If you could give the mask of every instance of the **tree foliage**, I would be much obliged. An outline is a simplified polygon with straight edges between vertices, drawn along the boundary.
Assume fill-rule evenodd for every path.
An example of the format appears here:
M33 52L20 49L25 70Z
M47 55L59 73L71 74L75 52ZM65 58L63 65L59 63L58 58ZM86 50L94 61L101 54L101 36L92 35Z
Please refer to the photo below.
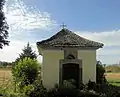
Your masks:
M23 87L33 83L36 79L38 76L40 67L39 69L39 67L40 65L36 59L32 59L25 57L27 58L25 58L21 60L20 59L17 65L16 64L13 70L12 68L12 73L14 78L17 83L17 85L18 83L20 87Z
M106 81L105 76L105 69L100 61L97 61L97 65L96 63L97 67L96 65L97 69L96 72L97 70L96 76L97 74L97 83L101 83L100 84Z
M29 42L26 47L23 49L23 53L22 53L18 56L20 56L20 59L25 59L23 58L28 57L32 59L37 58L36 54L34 54L36 53L32 51L32 47L31 49Z
M8 45L9 43L8 39L7 41L8 35L8 28L9 28L6 21L5 15L3 11L4 0L0 0L0 48L2 49L4 45Z
M37 56L33 50L32 52L32 47L31 49L29 42L26 47L25 46L23 50L21 51L24 51L20 54L18 55L20 56L16 59L15 63L19 62L19 60L22 60L27 57L32 59L36 59L37 57Z

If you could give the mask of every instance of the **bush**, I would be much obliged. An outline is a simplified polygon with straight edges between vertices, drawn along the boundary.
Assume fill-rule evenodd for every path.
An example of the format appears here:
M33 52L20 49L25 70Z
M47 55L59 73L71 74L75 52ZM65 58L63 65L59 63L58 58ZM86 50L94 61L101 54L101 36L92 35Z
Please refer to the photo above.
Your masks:
M97 83L101 84L106 82L105 75L104 76L105 70L105 69L100 61L97 61L97 63L96 70L97 68L96 72L97 71L96 73L97 77L96 75L97 80L96 78Z
M92 90L86 90L88 89L83 90L75 89L71 88L73 89L67 88L57 88L59 89L54 88L48 92L48 97L102 97L106 97L104 96L103 95L96 92ZM101 96L101 95L102 95L102 96Z
M37 81L36 79L35 82L33 84L34 89L30 92L28 96L31 97L46 97L47 93L47 89L45 88L44 87L42 82L40 78L38 77Z
M96 83L91 81L89 81L87 85L87 89L90 90L95 90L96 86Z
M58 85L56 84L54 88L50 90L49 90L47 94L48 94L48 97L77 97L79 92L77 88L76 90L76 87L73 85L74 81L72 80L66 81L68 80L64 80L62 84Z
M47 92L48 97L78 97L79 90L77 89L63 88L56 88L58 89L54 88L50 90L49 90L48 94Z
M64 88L68 88L73 89L77 87L74 85L74 80L70 79L71 80L65 80L63 81L63 85L60 85L60 87L63 86Z
M102 94L100 94L96 92L93 90L82 90L79 92L79 96L77 97L106 97Z
M14 79L19 87L22 88L25 86L26 86L33 83L36 79L38 77L39 69L40 64L38 63L36 59L25 58L25 59L19 61L17 65L15 65L15 66L12 70L12 72Z
M104 96L101 92L101 94L96 92L94 87L92 87L96 85L95 84L94 82L89 82L86 86L82 84L81 83L82 89L83 90L78 89L74 87L71 81L70 82L65 80L62 85L61 83L59 86L57 84L55 88L51 89L48 93L48 97L105 97L105 94Z
M27 86L24 86L23 90L25 94L26 95L30 95L30 93L34 90L34 86L31 84Z

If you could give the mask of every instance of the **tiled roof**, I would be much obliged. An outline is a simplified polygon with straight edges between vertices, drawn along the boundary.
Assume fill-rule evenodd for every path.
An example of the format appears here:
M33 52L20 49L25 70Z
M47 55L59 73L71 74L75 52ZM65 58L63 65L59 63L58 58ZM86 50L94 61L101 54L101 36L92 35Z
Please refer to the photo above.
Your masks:
M103 47L103 44L98 42L92 41L84 38L78 35L67 29L62 29L62 30L58 32L58 33L47 39L39 42L37 42L38 47L40 45L45 46L60 47L82 47L80 48L84 47L82 48L86 47L101 48Z

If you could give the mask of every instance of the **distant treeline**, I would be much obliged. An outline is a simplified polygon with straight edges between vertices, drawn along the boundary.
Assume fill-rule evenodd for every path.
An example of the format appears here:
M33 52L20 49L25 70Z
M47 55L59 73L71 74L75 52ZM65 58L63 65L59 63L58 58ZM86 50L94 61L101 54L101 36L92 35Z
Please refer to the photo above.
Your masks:
M110 65L106 66L105 70L107 71L105 72L110 72L113 73L111 72L115 73L120 72L120 65L116 64L112 65Z
M0 68L11 67L13 63L11 62L0 61Z

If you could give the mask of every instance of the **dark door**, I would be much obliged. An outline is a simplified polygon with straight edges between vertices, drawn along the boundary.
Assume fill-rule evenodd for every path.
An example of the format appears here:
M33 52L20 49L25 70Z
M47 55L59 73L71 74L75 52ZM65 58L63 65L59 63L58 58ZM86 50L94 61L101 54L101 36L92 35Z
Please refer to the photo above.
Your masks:
M74 86L75 85L77 88L79 85L79 64L67 63L69 64L63 64L63 68L62 72L63 70L62 75L62 80L71 80L71 79L75 80Z

